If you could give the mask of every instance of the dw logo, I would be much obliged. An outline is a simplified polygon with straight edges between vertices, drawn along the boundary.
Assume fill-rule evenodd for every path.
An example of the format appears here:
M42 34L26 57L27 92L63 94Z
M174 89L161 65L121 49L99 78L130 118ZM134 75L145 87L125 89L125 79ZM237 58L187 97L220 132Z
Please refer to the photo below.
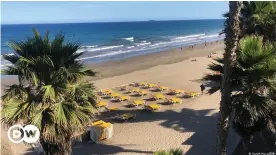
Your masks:
M40 133L39 129L36 126L32 125L27 125L24 127L23 127L20 125L12 125L8 130L8 136L9 140L13 142L14 143L20 143L24 141L24 142L29 143L35 143L39 139Z

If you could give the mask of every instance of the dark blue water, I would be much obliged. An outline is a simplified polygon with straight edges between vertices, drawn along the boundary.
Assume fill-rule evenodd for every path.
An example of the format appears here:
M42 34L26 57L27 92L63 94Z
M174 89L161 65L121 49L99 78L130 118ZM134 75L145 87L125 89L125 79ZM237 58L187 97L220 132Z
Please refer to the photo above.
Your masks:
M170 48L183 46L206 41L222 39L224 37L217 34L222 30L224 20L220 19L221 20L194 20L172 21L159 21L137 22L127 22L105 23L86 23L64 24L42 24L8 25L2 25L2 31L1 50L2 54L12 53L12 51L7 45L8 40L25 40L27 37L32 35L32 28L36 28L42 36L48 30L52 39L57 33L63 33L65 36L67 41L73 41L81 43L82 47L78 52L85 52L81 59L85 61L96 62L122 58L123 57L127 57L161 51Z

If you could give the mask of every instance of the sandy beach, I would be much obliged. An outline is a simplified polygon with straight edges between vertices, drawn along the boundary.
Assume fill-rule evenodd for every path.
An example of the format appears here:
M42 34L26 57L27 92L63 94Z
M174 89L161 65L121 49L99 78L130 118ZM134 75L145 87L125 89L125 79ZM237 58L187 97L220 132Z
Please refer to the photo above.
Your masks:
M125 113L130 112L136 114L136 119L123 123L112 122L112 120L105 120L114 123L114 135L112 139L106 140L99 144L91 144L87 142L77 142L73 144L73 154L87 155L98 154L118 154L122 155L141 154L152 154L154 151L175 148L180 148L184 150L185 154L198 155L202 154L211 155L215 155L216 123L216 117L219 110L220 93L218 92L212 95L204 94L196 98L183 99L183 103L178 105L163 105L160 111L151 113L143 111L138 108L127 108L118 103L108 103L111 105L115 105L119 107L118 113ZM212 53L213 57L221 56L224 46L221 41L206 45L198 45L193 48L186 47L182 50L178 49L174 49L157 53L113 61L87 65L99 72L99 76L92 78L88 78L85 80L93 80L98 89L110 88L134 82L148 82L167 86L173 89L180 89L189 92L200 92L200 80L204 74L208 73L207 65L211 63L213 59L206 57ZM7 141L6 130L2 130L1 139L4 144L16 149L16 154L27 154L28 148L22 144L12 144ZM229 151L232 151L240 139L232 131L229 136ZM10 84L15 82L16 78L1 78L2 92L4 85ZM198 61L190 61L195 58Z

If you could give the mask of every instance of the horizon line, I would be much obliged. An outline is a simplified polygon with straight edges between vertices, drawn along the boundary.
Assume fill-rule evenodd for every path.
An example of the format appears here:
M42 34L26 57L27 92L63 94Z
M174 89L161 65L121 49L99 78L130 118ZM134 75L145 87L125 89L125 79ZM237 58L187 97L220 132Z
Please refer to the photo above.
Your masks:
M226 18L221 17L223 18L210 18L194 19L183 19L167 20L153 20L155 19L148 20L144 20L128 21L95 21L79 22L61 22L55 23L57 22L49 23L51 22L47 23L4 23L6 24L2 23L0 24L3 25L24 25L41 24L78 24L99 23L118 23L135 22L152 22L169 21L181 21L198 20L221 20Z

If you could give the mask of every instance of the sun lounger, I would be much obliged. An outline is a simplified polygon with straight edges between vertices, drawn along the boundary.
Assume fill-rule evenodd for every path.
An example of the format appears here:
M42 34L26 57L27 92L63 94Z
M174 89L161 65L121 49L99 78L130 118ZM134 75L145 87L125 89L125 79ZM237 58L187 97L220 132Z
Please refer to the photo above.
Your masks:
M157 104L148 104L150 105L145 105L145 110L152 111L156 111L161 109L161 106Z
M111 89L103 89L105 90L101 90L100 93L102 95L109 95L113 92L112 91Z
M180 103L178 104L182 103L182 99L173 97L174 98L166 98L167 101L172 104L177 104Z
M109 96L112 98L119 98L121 95L118 93L111 93Z
M165 96L162 94L155 94L157 95L153 95L149 98L151 99L158 100L165 99Z
M153 84L148 84L148 87L151 88L157 87L159 85Z
M194 92L190 92L183 94L189 97L195 97L200 95L200 93Z
M96 108L107 107L107 103L103 101L100 101L96 103Z
M140 106L145 104L145 101L143 100L135 100L131 102L131 105L136 106Z
M141 85L143 87L149 85L145 82L140 82L138 83L140 87Z
M168 89L168 87L164 86L157 86L153 87L155 90L159 91L163 91Z
M169 89L169 93L172 94L183 94L185 91L177 89Z
M127 85L123 85L119 87L119 90L122 91L126 91L127 89Z
M117 98L121 101L126 101L130 100L130 97L128 96L121 96Z
M139 88L136 88L131 90L133 93L140 91L140 89Z
M129 85L137 87L142 86L146 86L148 84L145 82L134 82Z
M136 118L136 115L131 113L124 113L126 114L117 115L115 118L120 120L127 121L131 119L132 119Z
M134 93L136 94L134 95L143 96L148 95L150 93L147 91L138 91Z

